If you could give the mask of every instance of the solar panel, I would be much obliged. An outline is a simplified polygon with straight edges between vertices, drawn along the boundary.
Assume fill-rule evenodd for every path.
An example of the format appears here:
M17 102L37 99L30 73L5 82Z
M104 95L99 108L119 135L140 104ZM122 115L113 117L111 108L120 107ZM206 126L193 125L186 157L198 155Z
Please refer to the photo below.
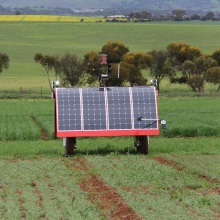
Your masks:
M154 87L143 87L111 87L99 89L100 88L55 88L55 118L56 136L59 137L106 136L116 136L159 135L159 126L156 91Z

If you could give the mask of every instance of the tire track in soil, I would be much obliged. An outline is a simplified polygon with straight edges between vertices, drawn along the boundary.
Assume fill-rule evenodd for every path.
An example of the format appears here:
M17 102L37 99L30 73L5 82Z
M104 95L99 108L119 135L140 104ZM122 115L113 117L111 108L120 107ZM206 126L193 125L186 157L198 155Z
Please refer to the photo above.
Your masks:
M109 186L97 175L89 171L92 171L92 166L83 158L77 158L71 161L68 161L67 167L72 169L76 169L79 171L87 172L86 173L83 179L79 180L79 185L82 190L88 194L87 199L92 203L97 206L105 213L105 218L106 216L112 220L120 220L124 219L129 220L142 220L142 217L138 216L138 215L124 200L116 191L115 189Z
M0 191L2 191L3 192L1 196L1 198L4 204L8 203L7 202L7 198L6 200L7 197L5 192L6 190L6 185L5 184L1 184L0 187ZM5 207L1 208L1 217L5 217L4 216L7 211L6 207L4 206Z
M37 181L34 181L31 183L31 187L35 188L34 191L35 194L37 199L36 203L41 209L43 206L43 200L41 192L38 188L39 183Z
M155 157L157 158L152 158L161 164L165 165L170 166L174 169L180 171L182 171L186 169L186 167L181 164L178 163L171 160L169 160L165 158L161 157ZM219 181L215 179L212 179L205 175L200 174L195 172L192 172L192 174L200 177L200 178L205 180L212 184L219 184ZM205 194L212 194L212 193L220 195L220 190L218 188L214 188ZM189 207L188 208L191 212L193 214L197 215L198 217L202 217L202 215L201 214L197 212L193 209ZM215 210L211 210L215 213L217 219L219 218L220 220L220 215L219 211ZM195 189L190 187L187 187L188 190L193 190L199 193L204 194Z
M34 191L34 193L37 199L36 204L37 205L42 209L43 209L43 199L42 194L39 188L38 187L39 183L38 181L34 181L31 183L31 187L35 188ZM45 212L44 214L43 212L39 217L39 219L47 219L46 216Z
M19 208L19 209L21 213L21 219L26 219L26 211L27 211L23 205L24 204L23 195L22 190L21 192L18 188L16 192L18 196Z
M186 167L178 163L171 160L165 159L167 158L160 157L156 157L152 159L155 160L161 164L169 166L179 171L185 170L186 168ZM203 174L200 174L196 172L192 172L191 174L195 175L204 180L208 181L210 183L214 184L218 184L220 183L219 181L215 179L211 179L211 178Z
M40 139L43 140L48 140L49 139L49 135L48 134L45 130L45 128L44 130L34 116L31 116L32 119L37 126L40 130L41 131L41 135Z

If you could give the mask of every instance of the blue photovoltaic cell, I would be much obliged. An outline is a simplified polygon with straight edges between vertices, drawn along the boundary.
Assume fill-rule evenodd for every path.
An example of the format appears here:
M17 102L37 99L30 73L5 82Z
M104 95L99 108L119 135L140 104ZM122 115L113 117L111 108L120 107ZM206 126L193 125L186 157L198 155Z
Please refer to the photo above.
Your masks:
M156 106L157 106L154 87L110 87L107 89L100 90L97 88L60 88L56 89L57 115L58 131L67 131L114 130L148 129L158 129L158 119Z
M66 130L64 131L73 130L81 130L81 120L80 101L80 96L79 89L61 89L63 88L59 89L57 93L58 107L58 130Z
M148 129L157 128L157 123L156 104L155 95L153 87L133 87L132 90L133 103L134 121L134 128L137 129L141 129L146 128ZM141 118L142 120L139 119Z
M104 91L99 91L98 88L89 89L85 88L82 91L83 110L84 130L106 130L106 117L105 100Z
M129 88L127 87L114 87L116 88L111 88L107 90L108 102L108 107L109 125L109 129L130 129L132 128L131 119L131 112L130 99Z

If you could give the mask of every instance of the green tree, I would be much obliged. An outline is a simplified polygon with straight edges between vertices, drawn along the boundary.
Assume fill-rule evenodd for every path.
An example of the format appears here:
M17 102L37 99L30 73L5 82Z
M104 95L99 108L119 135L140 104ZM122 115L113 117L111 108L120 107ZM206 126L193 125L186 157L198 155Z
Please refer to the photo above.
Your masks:
M197 90L197 88L199 92L203 92L204 95L204 84L205 82L203 77L199 75L195 74L194 75L187 79L187 83L189 86L189 88L190 86L195 93Z
M148 53L153 57L153 61L150 67L150 72L152 76L154 76L157 81L157 88L159 94L160 88L160 83L162 79L166 76L170 76L169 77L173 76L174 72L173 68L168 56L168 52L164 50L154 50Z
M179 66L176 67L176 69L178 69L186 79L190 78L196 71L196 65L193 61L189 60L185 60L183 64Z
M185 71L186 71L191 74L185 75L187 78L187 84L191 87L193 91L196 91L203 92L204 95L204 87L205 81L204 74L209 68L216 67L217 65L217 61L208 56L203 55L194 60L194 62L190 61L187 62L187 63L191 65L184 65L183 70L185 67ZM186 63L186 61L184 62Z
M152 18L152 14L150 12L146 11L142 11L141 13L141 17L144 19L146 19L150 20Z
M60 61L60 56L59 55L55 55L54 58L54 67L53 65L54 69L56 78L57 81L58 79L58 75L59 77L62 71L62 67Z
M179 21L180 21L184 20L184 16L186 12L184 11L186 10L179 9L175 9L177 10L173 10L172 13L172 14L174 18L174 20Z
M217 92L220 90L220 67L213 67L209 68L204 74L204 77L206 81L207 82L211 83L215 85L218 85Z
M216 60L209 56L203 55L201 56L196 59L195 60L194 62L196 66L197 72L198 73L200 74L204 72L208 69L212 67L214 67L218 66L218 64Z
M138 21L145 20L151 20L152 18L152 14L150 12L146 11L142 11L142 12L131 13L130 16L131 18L135 17L133 18L140 20Z
M130 65L127 65L128 69L129 67L128 72L129 72L127 81L128 80L130 84L131 85L135 84L140 85L146 85L147 81L148 80L144 78L142 74L142 70L145 69L149 68L152 64L154 59L153 58L150 54L141 52L136 52L138 53L129 53L125 54L122 58L122 61Z
M102 48L100 52L100 54L105 54L107 55L108 63L118 63L120 62L123 55L129 52L129 48L124 45L123 43L116 41L108 41Z
M191 20L200 20L200 15L195 13L195 15L194 13L191 17Z
M79 82L80 78L83 74L84 73L83 60L75 55L67 53L60 57L60 63L61 71L59 75L61 80L62 85L67 87L71 87L76 86Z
M142 76L141 70L147 68L145 67L149 66L153 59L149 54L145 54L141 52L137 52L139 53L127 53L123 55L121 59L120 66L118 66L118 63L112 63L111 66L111 71L109 74L109 79L107 83L108 86L116 86L131 85L135 84L140 85L146 85L147 80ZM93 51L90 51L90 52L84 55L84 68L85 72L89 74L90 76L88 83L90 84L97 80L100 73L103 72L107 72L107 66L105 66L101 65L101 60L100 55Z
M9 56L8 55L4 53L0 53L0 73L3 72L3 69L8 69L9 65Z
M198 47L192 46L184 42L180 42L178 43L172 43L167 46L168 56L170 57L172 61L174 66L176 66L180 65L184 63L184 61L189 60L194 61L194 60L202 55L201 51Z
M138 69L134 64L132 64L122 61L120 64L120 73L118 76L118 64L112 64L112 70L109 81L108 82L108 86L122 86L127 85L131 86L136 85L142 86L146 85L147 81L147 79L145 79L140 71L139 67Z
M99 75L101 67L101 60L100 56L97 52L93 51L91 51L84 55L84 57L83 61L84 71L88 74L89 74L88 82L89 84L97 80L98 80Z
M45 72L46 75L48 80L49 86L52 92L53 89L51 84L50 73L54 68L55 64L57 61L55 56L45 55L40 54L42 53L39 53L35 54L34 58L35 62L39 63L44 68Z
M215 14L213 12L209 12L204 16L204 20L213 20Z
M144 69L149 68L152 64L154 60L153 56L147 53L139 52L135 52L137 53L129 53L125 54L122 58L122 61L127 62L127 63L135 65L136 67L140 69Z
M215 50L211 56L212 58L216 60L219 66L220 66L220 49L216 49L218 50Z
M120 65L120 73L118 76L118 64L112 64L112 72L111 72L109 80L107 84L109 86L122 86L129 82L129 75L131 71L135 71L135 67L132 65L126 64L128 63L121 62Z

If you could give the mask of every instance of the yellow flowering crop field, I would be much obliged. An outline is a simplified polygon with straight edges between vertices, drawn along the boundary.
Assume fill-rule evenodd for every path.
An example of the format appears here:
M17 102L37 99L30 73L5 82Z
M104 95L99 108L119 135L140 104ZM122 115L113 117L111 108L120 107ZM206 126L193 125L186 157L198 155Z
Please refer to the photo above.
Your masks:
M92 17L74 16L65 16L47 15L0 15L0 22L3 21L20 21L43 22L83 22L98 22L105 21L104 17Z

